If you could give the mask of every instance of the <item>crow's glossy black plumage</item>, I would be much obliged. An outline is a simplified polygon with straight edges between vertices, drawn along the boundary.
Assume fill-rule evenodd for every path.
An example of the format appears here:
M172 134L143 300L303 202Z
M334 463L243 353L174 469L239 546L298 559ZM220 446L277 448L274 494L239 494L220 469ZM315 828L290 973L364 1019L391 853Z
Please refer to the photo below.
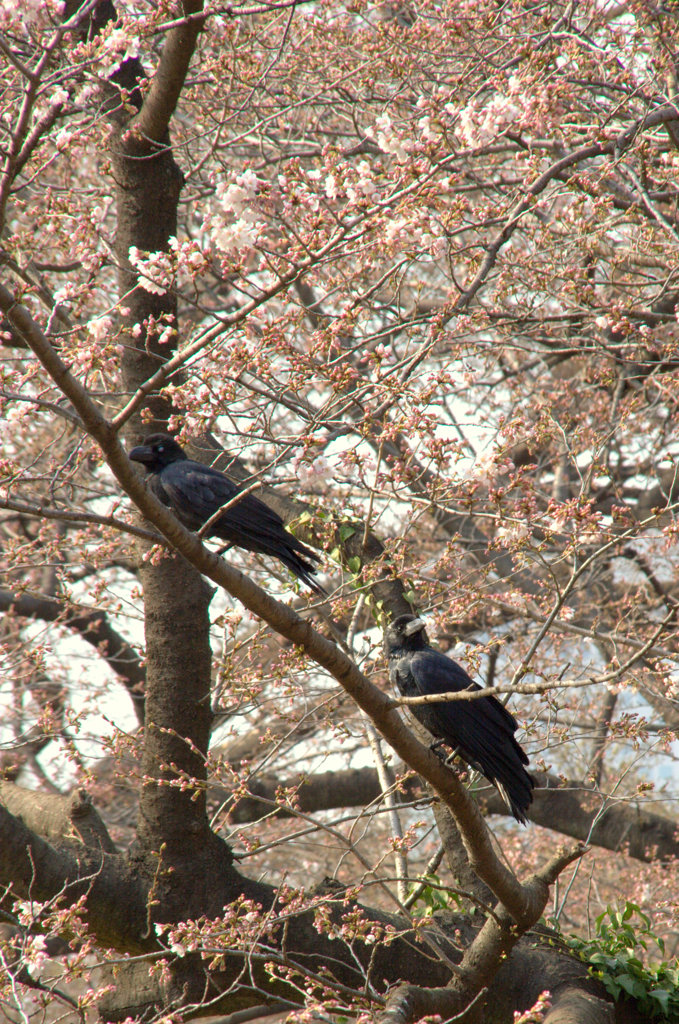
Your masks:
M526 823L526 813L533 797L533 781L525 769L529 759L514 737L517 726L515 719L493 695L469 701L446 701L410 706L410 711L432 736L448 745L470 765L479 771L497 788L514 817L521 823ZM429 645L423 621L411 615L402 615L385 629L385 652L388 659L390 679L404 696L413 697L481 689L456 662Z
M148 469L150 487L158 499L172 510L188 529L198 530L223 506L238 494L240 486L212 467L189 459L179 444L167 434L155 434L146 438L143 445L133 448L129 453L129 458L144 465ZM246 494L213 522L207 533L238 547L277 558L317 594L324 595L325 591L313 577L319 557L284 529L284 522L276 513L252 494Z

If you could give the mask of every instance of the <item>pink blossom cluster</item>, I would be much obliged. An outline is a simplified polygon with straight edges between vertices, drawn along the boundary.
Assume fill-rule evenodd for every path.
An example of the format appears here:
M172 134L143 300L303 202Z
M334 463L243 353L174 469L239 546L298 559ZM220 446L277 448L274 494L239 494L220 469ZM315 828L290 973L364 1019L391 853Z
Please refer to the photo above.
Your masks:
M326 480L331 472L331 467L326 457L321 455L316 456L311 462L306 461L304 454L294 456L292 464L293 471L301 483L305 486L309 486L315 483L321 483Z
M0 26L3 30L21 33L28 32L32 33L49 29L55 21L62 17L66 6L63 0L4 0L0 7Z
M495 94L486 102L474 100L457 113L456 132L465 143L471 146L481 146L486 145L505 131L520 117L523 108L520 94Z
M513 1017L514 1024L541 1024L552 1005L551 992L545 989L540 995L532 1007L526 1011L522 1012L515 1011Z
M98 37L96 50L97 58L97 68L103 77L108 78L125 60L138 58L140 54L140 38L133 28L133 24L129 19L126 23L118 24L111 22Z
M232 182L220 181L215 191L216 207L205 215L202 226L216 248L226 255L233 255L255 246L266 226L264 221L260 219L256 202L260 188L260 183L255 173L248 169L236 176Z
M204 917L185 920L174 924L155 922L154 931L164 948L181 957L193 952L199 952L204 960L209 961L210 969L218 969L223 953L238 949L245 949L269 936L275 922L275 914L265 912L260 904L241 896L225 907L223 915L208 919Z
M374 126L369 126L366 130L366 134L375 140L383 152L395 156L398 161L404 162L408 159L413 147L412 133L409 128L398 127L394 124L390 115L386 111L375 120Z
M181 242L173 236L169 241L169 251L142 252L135 246L130 247L128 257L133 268L139 272L139 285L151 294L163 295L174 286L177 280L192 280L198 275L205 273L209 267L208 257L193 239Z

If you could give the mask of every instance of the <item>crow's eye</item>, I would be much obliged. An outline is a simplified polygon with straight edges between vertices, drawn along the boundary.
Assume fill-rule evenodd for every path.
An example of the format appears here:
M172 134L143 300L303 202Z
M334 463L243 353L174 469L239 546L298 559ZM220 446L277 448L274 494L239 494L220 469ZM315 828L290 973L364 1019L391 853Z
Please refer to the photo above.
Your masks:
M164 450L164 446L161 444L156 446L155 451L158 453L162 453Z

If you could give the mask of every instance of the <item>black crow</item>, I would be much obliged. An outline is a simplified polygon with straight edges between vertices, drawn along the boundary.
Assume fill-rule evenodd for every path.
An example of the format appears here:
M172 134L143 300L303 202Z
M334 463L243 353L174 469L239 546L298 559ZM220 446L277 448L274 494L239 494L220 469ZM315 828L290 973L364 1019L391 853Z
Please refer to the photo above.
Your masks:
M133 448L129 453L129 459L143 464L148 470L151 490L162 503L170 508L187 528L196 532L224 505L235 497L241 488L224 474L210 466L189 459L183 449L171 436L158 433L146 438L143 445ZM325 596L325 591L312 575L320 558L285 529L283 521L274 511L252 494L247 494L212 522L207 536L216 536L239 548L276 557L316 593Z
M517 821L526 824L526 813L533 798L533 781L524 768L529 759L514 737L518 723L504 706L492 695L470 701L446 701L410 706L411 713L437 740L449 746L471 766L483 774L498 790ZM384 643L391 679L403 696L412 697L481 689L457 663L429 645L424 623L414 615L402 615L385 629Z

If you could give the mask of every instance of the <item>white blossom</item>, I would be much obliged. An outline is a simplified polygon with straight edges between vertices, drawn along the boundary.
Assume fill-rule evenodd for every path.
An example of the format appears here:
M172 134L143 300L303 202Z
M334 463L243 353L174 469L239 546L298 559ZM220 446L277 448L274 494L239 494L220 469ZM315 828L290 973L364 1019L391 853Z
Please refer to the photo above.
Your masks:
M139 273L138 285L151 294L162 295L166 293L170 284L171 274L171 268L168 254L162 252L150 253L143 256L135 246L130 246L129 251L129 260L132 265Z
M523 108L526 104L522 95L496 95L486 105L478 106L474 103L468 105L460 111L456 132L467 145L484 145L493 140L520 116Z
M101 57L101 64L105 74L110 75L125 61L129 59L135 59L139 57L139 37L131 33L125 28L119 27L114 29L102 40L100 53Z
M368 197L375 193L376 187L371 167L367 160L363 160L358 163L357 167L358 175L358 186L361 193Z
M46 949L46 938L42 935L35 935L27 938L24 943L22 953L22 959L25 966L32 968L39 968L43 966L48 957Z
M411 145L394 127L388 114L386 113L377 118L373 129L367 129L366 134L374 138L382 151L394 155L400 163L407 159Z
M227 184L223 182L219 183L216 190L216 195L224 212L231 212L240 216L245 210L250 202L256 197L259 189L259 182L256 175L252 170L248 169L236 177L234 182Z
M330 466L327 460L324 456L318 456L310 463L305 463L302 456L293 459L293 464L294 470L300 483L305 486L316 482L321 483L325 481L330 474Z
M112 319L107 316L101 316L88 321L86 325L87 332L96 344L100 344L105 341L113 326Z
M256 244L260 233L265 227L264 223L252 219L248 216L243 216L233 223L220 227L213 231L212 237L216 246L225 253L235 252L245 247L250 247Z
M73 134L67 127L63 127L54 137L54 141L57 149L62 150L67 146L71 139Z

